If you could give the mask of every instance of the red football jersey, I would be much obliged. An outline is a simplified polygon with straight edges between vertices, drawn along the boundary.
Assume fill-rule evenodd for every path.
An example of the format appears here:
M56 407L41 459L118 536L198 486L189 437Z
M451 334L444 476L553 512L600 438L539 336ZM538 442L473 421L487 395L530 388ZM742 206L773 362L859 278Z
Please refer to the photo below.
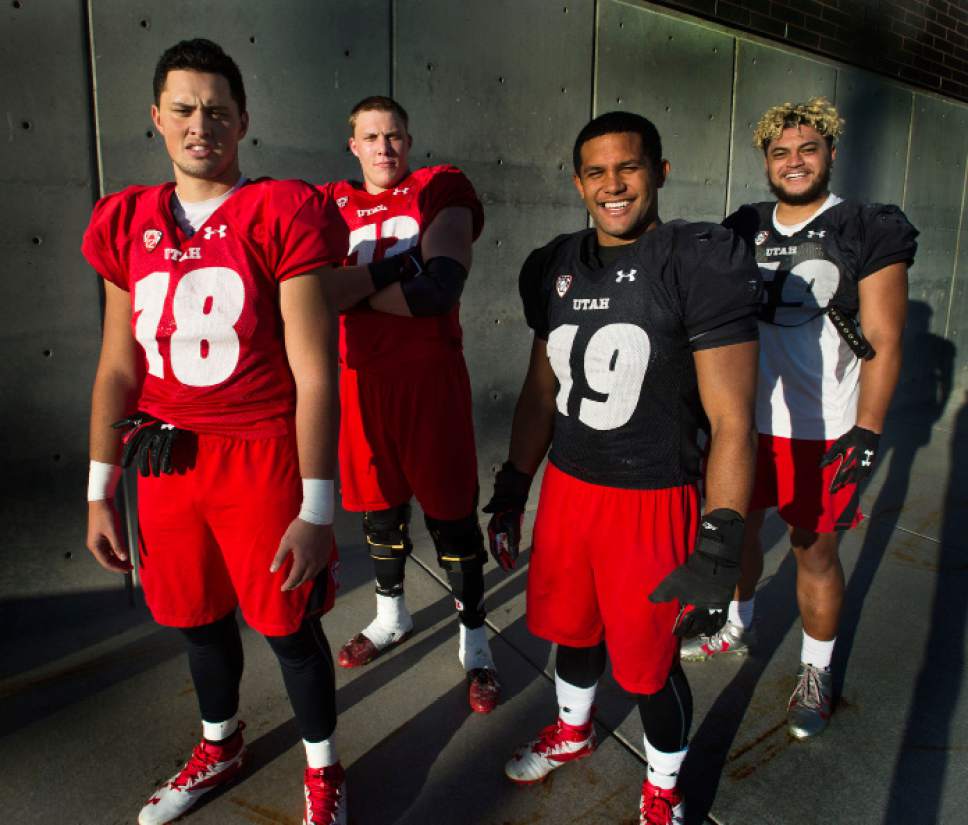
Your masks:
M331 211L338 212L343 228L343 265L364 265L418 245L421 233L441 210L450 207L467 207L472 211L474 240L483 228L483 209L470 181L453 165L440 165L414 170L394 188L372 195L357 181L344 181L325 184L322 188ZM340 332L340 355L342 362L351 368L393 368L397 365L448 350L460 350L462 338L458 305L442 316L412 318L375 311L364 304L341 315ZM331 219L328 229L339 222Z
M179 229L170 210L174 183L151 187L132 187L98 201L82 243L83 254L100 275L131 294L133 334L145 353L145 375L138 408L176 425L197 432L253 437L284 433L295 408L295 388L285 351L279 307L279 284L286 279L341 260L343 251L326 240L323 202L314 188L302 182L261 179L247 183L232 194L190 238Z

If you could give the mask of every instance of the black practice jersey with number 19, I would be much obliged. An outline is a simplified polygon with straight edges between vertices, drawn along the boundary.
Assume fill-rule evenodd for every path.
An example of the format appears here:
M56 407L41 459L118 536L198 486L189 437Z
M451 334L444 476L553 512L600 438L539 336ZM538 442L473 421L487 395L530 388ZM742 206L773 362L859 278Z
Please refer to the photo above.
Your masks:
M603 266L597 261L594 229L560 236L527 257L518 282L527 321L538 337L547 341L548 358L557 379L556 413L550 459L561 470L590 483L629 489L660 489L694 482L701 476L698 431L703 418L692 352L757 339L756 309L762 282L749 247L730 231L713 224L674 221L650 230Z

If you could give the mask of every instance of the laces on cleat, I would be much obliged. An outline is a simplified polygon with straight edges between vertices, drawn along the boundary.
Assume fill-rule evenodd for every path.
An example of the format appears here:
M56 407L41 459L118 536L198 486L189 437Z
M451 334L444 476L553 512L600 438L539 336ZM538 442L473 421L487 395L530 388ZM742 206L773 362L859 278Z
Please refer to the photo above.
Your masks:
M306 806L304 825L339 825L345 822L345 772L340 763L322 769L306 768L304 776Z
M646 779L643 783L640 801L640 825L681 825L684 821L684 813L682 796L677 788L665 789L657 787Z

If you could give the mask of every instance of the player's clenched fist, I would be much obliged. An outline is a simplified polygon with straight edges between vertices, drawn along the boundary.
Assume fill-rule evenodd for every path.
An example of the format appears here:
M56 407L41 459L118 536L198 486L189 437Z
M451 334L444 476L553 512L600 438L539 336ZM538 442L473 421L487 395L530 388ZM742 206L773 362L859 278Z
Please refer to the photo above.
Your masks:
M718 509L702 516L696 548L685 563L668 574L649 596L652 602L679 601L682 606L673 629L675 634L682 637L714 634L726 623L726 611L739 578L745 520L735 511L728 509Z
M506 571L513 569L519 553L524 511L527 501L532 477L518 470L510 461L506 461L495 477L494 493L491 499L483 509L484 512L493 514L488 525L488 534L490 551L496 562Z
M855 426L834 442L821 460L820 467L825 467L839 461L838 469L830 484L829 490L832 494L849 484L858 484L872 474L879 444L880 435L859 426Z
M109 571L123 573L132 570L128 555L120 536L121 532L118 516L111 503L107 500L89 501L88 525L86 546L92 553L100 565Z
M270 574L279 571L288 555L292 553L292 563L289 574L281 588L284 591L292 590L315 578L328 564L333 549L333 532L331 524L313 524L297 517L290 524L282 538L277 552L274 557L270 566Z

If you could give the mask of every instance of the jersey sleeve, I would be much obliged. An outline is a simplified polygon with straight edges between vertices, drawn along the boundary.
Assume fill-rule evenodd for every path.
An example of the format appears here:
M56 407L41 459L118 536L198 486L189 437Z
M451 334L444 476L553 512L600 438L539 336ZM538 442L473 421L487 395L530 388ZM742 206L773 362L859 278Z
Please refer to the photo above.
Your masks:
M861 279L892 264L902 262L909 265L913 262L917 247L916 237L919 233L900 209L892 205L873 204L862 208L861 223L864 230L862 262L858 276Z
M519 277L519 292L522 302L526 323L534 332L537 337L546 340L549 333L548 305L550 297L551 283L548 269L551 262L553 244L533 251L524 262Z
M762 285L758 267L748 244L737 234L723 227L711 224L684 226L677 241L678 284L684 325L693 349L699 350L756 340L758 336L757 311Z
M81 247L82 254L99 275L124 290L129 291L128 276L118 254L117 241L121 235L120 228L123 217L123 203L119 195L110 195L101 199L96 203L88 226L83 237Z
M338 266L342 261L346 249L345 228L336 213L335 202L326 193L305 185L305 189L293 206L295 211L287 225L283 222L282 234L273 272L277 281L282 281L324 266Z
M723 226L737 234L747 245L751 250L754 246L754 240L757 233L762 227L761 215L752 205L745 205L729 216L723 222Z
M469 179L457 167L447 165L438 167L420 194L421 225L427 227L441 210L451 207L466 207L471 211L472 217L473 239L477 240L483 228L484 218L483 207Z

